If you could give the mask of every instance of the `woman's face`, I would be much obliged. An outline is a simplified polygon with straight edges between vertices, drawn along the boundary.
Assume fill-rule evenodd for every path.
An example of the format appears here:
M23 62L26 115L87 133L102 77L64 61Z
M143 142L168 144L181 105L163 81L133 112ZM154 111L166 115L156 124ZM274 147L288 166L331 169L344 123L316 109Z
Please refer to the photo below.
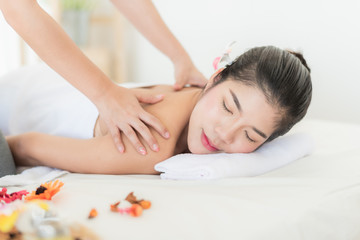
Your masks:
M267 101L262 91L252 86L246 85L238 81L228 80L212 88L207 87L204 94L196 105L190 117L188 135L188 147L191 152L197 154L204 154L220 152L233 153L246 153L254 151L259 146L266 141L269 136L273 133L274 129L275 120L278 116L277 109L270 105Z

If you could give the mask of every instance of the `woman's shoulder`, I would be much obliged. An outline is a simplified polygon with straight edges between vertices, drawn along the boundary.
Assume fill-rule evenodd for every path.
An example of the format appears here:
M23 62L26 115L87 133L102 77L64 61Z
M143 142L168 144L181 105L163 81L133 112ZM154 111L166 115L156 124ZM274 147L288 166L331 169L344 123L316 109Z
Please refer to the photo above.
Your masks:
M160 120L166 125L175 125L175 128L179 128L188 122L191 113L198 100L199 97L202 91L200 88L192 87L186 87L179 91L174 90L172 85L157 85L150 88L146 88L136 89L137 93L135 94L146 94L144 93L155 95L161 94L165 96L163 99L155 104L143 104L144 109L156 117Z
M177 116L181 120L187 122L194 107L201 93L201 88L187 87L179 91L175 91L171 85L157 85L152 88L148 93L153 94L164 94L164 99L155 104L148 104L143 107L149 112L160 119L164 121L164 123L171 124L171 121L175 121L176 123L181 124L178 126L184 125L177 122Z
M144 105L144 109L158 118L162 121L165 125L174 126L175 129L179 129L185 125L188 121L191 113L196 103L201 92L200 88L187 87L179 91L175 91L171 85L158 85L151 88L150 94L164 94L164 99L155 104L148 104Z
M144 109L160 120L167 128L167 125L176 129L179 129L186 124L190 115L197 101L197 97L201 91L201 88L191 87L186 87L179 91L175 91L171 85L157 85L153 86L138 88L129 89L137 95L146 94L156 95L160 94L164 95L164 99L155 104L143 104ZM102 136L108 134L108 130L107 126L101 117L99 117L95 124L94 129L94 136Z
M201 89L197 87L184 87L183 89L179 90L174 90L173 85L161 84L157 85L154 85L141 87L135 88L130 88L131 91L138 93L145 92L143 93L160 94L173 94L178 95L184 92L193 91L201 91Z
M140 140L144 145L148 154L146 156L142 156L134 150L129 140L125 137L123 137L123 141L127 150L124 154L119 155L115 148L110 135L108 134L102 137L93 139L93 141L101 142L102 144L98 143L97 146L101 146L107 148L100 151L105 154L107 159L112 159L111 170L120 173L157 173L154 169L154 165L170 157L179 152L186 150L186 138L182 138L184 133L192 111L202 90L198 88L187 88L180 91L173 91L172 86L162 85L148 88L147 92L153 94L163 94L165 95L163 100L155 104L149 104L144 106L144 109L160 120L170 133L170 139L165 139L158 134L154 129L150 127L150 131L156 139L160 147L160 152L153 152L145 142L141 135L139 135ZM139 89L143 91L145 89Z

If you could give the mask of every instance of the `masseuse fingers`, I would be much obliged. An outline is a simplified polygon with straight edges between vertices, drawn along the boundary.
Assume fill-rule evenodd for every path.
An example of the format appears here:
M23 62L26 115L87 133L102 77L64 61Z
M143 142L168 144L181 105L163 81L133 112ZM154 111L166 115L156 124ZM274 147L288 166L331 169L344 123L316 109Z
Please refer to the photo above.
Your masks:
M137 95L137 97L138 101L143 103L154 104L158 102L163 100L164 99L164 95L162 94L155 95L151 94L140 94L142 95Z
M110 128L109 128L114 142L118 150L122 153L123 153L125 149L121 138L119 129L115 126Z
M188 68L183 69L181 68L177 69L175 73L176 82L174 85L174 90L180 90L187 84L189 84L195 86L204 87L207 82L207 80L201 72L199 72L193 65Z
M145 155L147 154L146 150L142 144L141 143L136 133L133 128L129 125L125 124L127 125L123 125L121 128L122 131L129 140L131 143L140 154ZM131 121L133 125L137 125L134 123L141 120L139 120L135 121L135 119L132 121ZM139 129L142 131L144 131L144 129Z
M176 82L175 81L174 87L173 85L174 90L178 91L182 89L186 83L187 82L183 82L180 81Z
M207 81L205 77L201 74L199 77L195 78L194 78L190 81L189 82L190 85L192 85L200 87L204 87L206 85Z
M132 127L144 138L145 142L149 145L152 150L156 152L159 151L159 147L157 142L155 138L153 136L148 127L141 121L136 121L135 123L134 121Z
M141 111L139 114L139 117L143 122L152 127L165 138L167 139L170 137L170 133L169 132L163 125L160 120L155 117L149 113L145 111ZM149 134L151 134L150 132ZM150 146L152 146L151 144Z
M195 86L202 87L206 86L207 80L202 73L197 70L198 69L193 69L193 70L188 77L188 84Z
M174 85L173 86L174 90L176 90L177 91L182 89L185 85L186 84L187 84L188 79L186 75L185 76L184 72L180 72L182 73L175 74L175 77L176 81Z
M152 127L161 135L165 138L169 138L169 134L167 130L163 125L160 120L159 120L155 117L147 112L143 109L140 109L138 115L141 120L147 124ZM139 101L143 103L153 104L163 100L164 99L164 95L163 94L159 94L157 95L141 93L142 94L137 94L136 96L138 100ZM142 135L142 131L137 130L144 138L149 144L149 139L154 139L150 141L156 143L156 142L152 135L147 127L144 124L146 131L148 131L149 132L144 135L143 133ZM141 122L135 121L139 123ZM152 146L154 145L150 145L148 146Z

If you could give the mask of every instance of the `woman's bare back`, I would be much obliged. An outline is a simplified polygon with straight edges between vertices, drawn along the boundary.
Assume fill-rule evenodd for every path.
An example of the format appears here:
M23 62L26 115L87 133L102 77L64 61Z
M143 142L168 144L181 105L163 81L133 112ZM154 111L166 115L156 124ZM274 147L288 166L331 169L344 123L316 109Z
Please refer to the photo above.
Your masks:
M171 100L168 98L180 98L178 97L184 95L184 92L191 90L195 93L195 92L199 91L200 93L200 88L185 88L181 91L174 91L172 86L168 85L155 85L153 86L130 89L131 91L144 93L149 94L149 93L155 95L160 94L164 94L165 96L165 101ZM109 133L108 128L104 120L99 116L95 124L94 129L93 136L96 137L107 135ZM147 104L143 104L143 108L146 110L151 105ZM186 101L182 103L186 104ZM171 115L170 111L168 110ZM181 104L181 102L178 103Z
M133 89L133 91L144 91L155 94L160 93L165 95L164 99L159 103L143 106L147 111L155 116L166 126L170 133L170 139L165 139L161 136L153 129L150 130L159 143L160 150L157 152L152 151L145 143L140 135L140 138L147 150L147 155L143 156L138 153L132 146L128 139L123 136L123 141L125 145L126 149L125 153L119 153L115 146L110 135L106 129L94 138L90 139L79 139L67 138L38 133L31 133L7 138L15 159L17 165L43 165L67 170L72 172L87 173L116 174L155 174L154 165L176 154L187 150L187 144L186 140L187 134L186 128L192 111L201 93L201 89L197 88L187 88L181 91L176 92L172 90L172 86L158 86L153 88ZM103 124L100 118L98 125Z

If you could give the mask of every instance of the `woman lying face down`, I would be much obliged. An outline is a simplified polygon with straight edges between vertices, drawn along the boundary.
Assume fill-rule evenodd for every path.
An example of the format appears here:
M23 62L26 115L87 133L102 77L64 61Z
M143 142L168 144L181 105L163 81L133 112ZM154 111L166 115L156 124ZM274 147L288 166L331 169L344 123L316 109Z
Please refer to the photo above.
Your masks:
M186 88L175 93L170 86L161 85L148 88L132 89L139 92L164 93L165 99L157 104L144 106L148 112L159 118L168 129L171 136L167 141L152 130L160 145L160 149L152 152L149 147L144 150L148 153L142 156L138 154L136 149L132 148L128 139L124 138L124 142L128 147L126 153L120 154L115 147L103 121L100 117L94 127L94 139L78 139L55 136L42 133L29 133L8 137L7 140L14 156L17 165L44 165L82 173L121 174L158 174L154 169L154 165L178 153L187 152L198 154L207 154L220 152L233 153L246 153L254 151L264 143L284 134L295 124L304 117L310 104L312 91L310 73L303 56L270 46L251 49L240 56L232 63L213 75L204 89L194 88Z

